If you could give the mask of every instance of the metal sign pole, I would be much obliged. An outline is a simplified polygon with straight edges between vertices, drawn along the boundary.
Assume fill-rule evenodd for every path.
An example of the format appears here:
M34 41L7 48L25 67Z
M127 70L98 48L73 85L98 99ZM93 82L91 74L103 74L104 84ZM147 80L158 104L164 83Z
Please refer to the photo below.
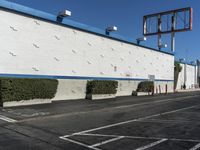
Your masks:
M176 15L177 14L173 13L172 18L172 27L171 40L171 51L173 51L174 53L175 49L175 34L174 30L176 29Z
M175 52L175 35L174 31L171 35L171 51L174 52Z
M158 49L161 50L162 41L161 40L161 32L162 28L161 23L162 25L161 16L162 15L158 15Z

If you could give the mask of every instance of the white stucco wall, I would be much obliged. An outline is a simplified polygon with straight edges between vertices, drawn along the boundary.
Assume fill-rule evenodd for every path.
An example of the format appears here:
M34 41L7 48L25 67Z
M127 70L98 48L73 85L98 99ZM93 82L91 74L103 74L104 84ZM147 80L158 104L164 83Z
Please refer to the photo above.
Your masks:
M174 80L174 75L173 71L174 65L174 56L149 49L111 39L71 28L61 26L40 20L0 10L0 34L1 32L0 41L1 45L0 66L0 74L50 75L54 76L87 77L111 78L124 79L128 78L135 79L148 79L150 75L155 75L155 80L161 80L165 83L163 80ZM65 87L68 85L69 90L74 94L77 93L70 88L72 84L70 80L66 85L60 83L60 87ZM135 85L131 85L128 88L126 82L124 82L125 92L121 91L121 93L126 93L126 91L131 91ZM62 94L57 93L57 96L63 99ZM74 86L78 83L74 83L73 88L78 89ZM83 97L84 95L79 93L81 96L75 98ZM69 98L74 99L69 94Z
M197 66L190 65L181 63L180 65L182 66L182 70L179 74L179 76L177 84L177 90L180 90L181 88L184 84L184 81L186 85L186 89L190 89L194 88L197 83Z
M56 25L42 21L7 12L3 11L0 11L0 31L1 35L0 38L1 46L0 73L31 74L78 76L107 77L126 78L126 77L133 78L148 78L148 75L155 75L156 79L169 80L173 80L173 63L174 57L170 55L139 47L109 39L104 38L96 35ZM116 71L113 69L116 65Z

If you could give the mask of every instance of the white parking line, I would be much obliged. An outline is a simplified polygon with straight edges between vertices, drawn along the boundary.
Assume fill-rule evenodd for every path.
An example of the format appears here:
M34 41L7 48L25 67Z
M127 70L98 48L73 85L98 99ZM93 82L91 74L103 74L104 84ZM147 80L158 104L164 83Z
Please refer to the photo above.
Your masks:
M105 137L109 137L113 138L117 137L122 136L125 138L134 139L141 139L152 140L156 140L167 139L171 141L177 141L188 142L192 142L199 143L200 141L200 140L188 139L183 139L169 138L164 138L152 137L148 137L134 136L117 135L113 135L99 134L95 134L85 133L80 135L86 136L90 136Z
M196 145L189 150L196 150L200 148L200 143Z
M11 123L17 122L18 121L11 118L9 118L5 116L0 115L0 120L1 120Z
M69 142L79 145L85 147L89 149L96 150L101 150L101 149L93 147L90 147L90 146L80 142L67 138L61 137L59 138Z
M93 148L96 147L109 143L119 140L123 138L124 138L124 136L120 136L115 138L113 138L102 142L89 146Z
M166 112L157 114L144 117L130 120L122 122L117 123L104 126L91 129L75 133L71 134L74 135L78 135L90 132L99 130L108 128L122 125L138 121L147 119L160 116L163 115L169 114L185 110L195 108L200 106L200 105L197 105L193 106L184 108L178 109L171 111ZM67 136L63 136L63 137L67 137L70 135L65 135Z
M138 150L144 150L155 146L168 140L169 139L161 139L161 140L151 143L145 146L143 146L139 148L135 149Z

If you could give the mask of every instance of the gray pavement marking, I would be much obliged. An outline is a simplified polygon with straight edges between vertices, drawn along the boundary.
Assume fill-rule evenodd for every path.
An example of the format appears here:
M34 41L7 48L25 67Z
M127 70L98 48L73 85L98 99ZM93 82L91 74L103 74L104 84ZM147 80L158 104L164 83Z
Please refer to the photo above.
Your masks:
M5 117L7 116L0 115L0 120L7 121L5 122L14 123L18 121L11 118Z
M192 95L194 96L189 96L174 98L164 100L160 100L151 102L146 102L137 104L127 105L120 106L114 107L105 108L97 110L87 111L78 112L72 113L63 114L59 114L48 116L43 116L35 118L31 118L19 120L18 122L22 122L31 121L38 120L46 118L55 118L64 117L76 115L87 114L87 113L98 112L110 110L117 109L121 109L133 107L146 105L160 103L165 102L178 101L182 101L186 99L198 97L200 97L200 95ZM149 99L151 99L150 97Z
M88 145L74 140L68 138L62 137L59 138L69 142L79 145L85 147L89 149L96 150L101 150L101 149L93 147L91 147Z
M189 150L196 150L200 148L200 143L196 145Z
M136 149L134 150L146 150L147 149L155 146L168 140L169 139L162 139L160 140L149 144Z
M123 136L119 136L115 138L114 138L104 141L103 141L99 143L94 144L89 147L93 147L92 148L96 147L109 143L119 140L125 137Z
M173 110L174 111L169 111L162 113L157 114L144 117L130 120L122 122L117 123L104 126L91 129L75 133L71 134L73 135L77 135L90 132L99 130L108 128L122 125L138 121L147 119L160 116L162 115L169 114L181 111L186 110L193 108L199 107L200 105L196 105L192 106L179 109ZM70 135L66 135L66 138L68 136ZM61 136L64 137L65 137L65 136Z

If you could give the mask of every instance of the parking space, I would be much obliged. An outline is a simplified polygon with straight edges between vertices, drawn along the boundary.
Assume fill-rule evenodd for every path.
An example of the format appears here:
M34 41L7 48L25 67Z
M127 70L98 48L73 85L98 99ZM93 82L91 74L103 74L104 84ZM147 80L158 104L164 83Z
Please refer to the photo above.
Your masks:
M121 97L113 100L91 101L81 101L58 102L53 104L3 109L0 112L0 150L12 150L17 148L21 150L36 150L34 149L41 150L45 149L52 150L125 150L200 150L200 93L195 92L193 93L185 93L146 97Z
M199 118L200 114L200 106L198 105L188 107L184 107L184 108L157 114L135 119L108 125L79 132L69 135L61 136L60 138L66 141L74 143L80 145L89 149L100 150L116 150L120 149L131 150L143 150L147 149L152 150L196 150L200 149L200 122Z
M49 143L36 139L35 139L31 137L26 135L20 134L17 132L8 128L0 127L0 150L33 150L37 150L48 149L61 150L55 146L49 144Z

